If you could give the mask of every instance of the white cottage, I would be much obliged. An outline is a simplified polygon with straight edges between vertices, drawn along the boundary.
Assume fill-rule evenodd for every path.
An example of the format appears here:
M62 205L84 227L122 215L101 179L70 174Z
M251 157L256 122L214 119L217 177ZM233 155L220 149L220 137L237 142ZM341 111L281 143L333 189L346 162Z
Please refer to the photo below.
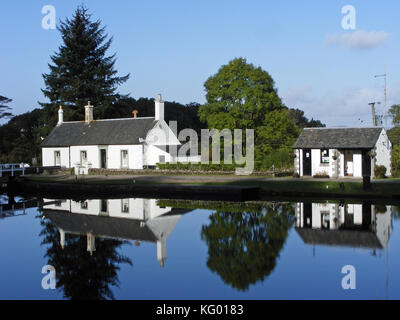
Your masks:
M161 99L161 94L155 102L155 117L137 117L134 111L134 118L93 120L93 107L89 102L85 109L85 121L79 121L63 122L63 112L61 105L58 113L59 117L57 125L42 143L42 160L43 166L59 166L67 168L75 168L75 172L88 174L88 168L121 169L141 169L154 166L158 163L177 161L169 151L171 146L179 147L180 143L175 134L164 120L164 103Z
M345 176L361 178L368 175L374 178L374 168L378 165L382 165L386 167L386 175L391 176L391 155L392 145L384 128L378 127L370 128L307 128L302 131L294 146L295 161L294 159L295 171L301 176L328 176L334 178L345 177Z
M82 201L64 200L54 203L44 205L43 210L43 215L52 221L53 224L58 228L60 236L60 246L64 248L67 234L86 236L87 240L87 251L91 254L96 251L96 238L127 240L133 240L137 246L142 242L156 243L157 259L162 267L167 257L166 251L167 239L183 214L189 212L189 210L177 209L169 207L161 207L157 205L156 200L152 199L127 198L125 199L98 199Z

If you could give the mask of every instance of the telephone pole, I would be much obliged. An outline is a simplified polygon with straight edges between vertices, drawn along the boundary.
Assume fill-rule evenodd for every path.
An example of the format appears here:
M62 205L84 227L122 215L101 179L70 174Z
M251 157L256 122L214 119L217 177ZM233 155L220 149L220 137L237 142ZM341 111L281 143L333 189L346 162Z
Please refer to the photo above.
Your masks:
M376 120L375 109L375 104L380 104L380 102L370 102L372 103L367 104L371 106L372 114L373 125L375 128L376 124Z

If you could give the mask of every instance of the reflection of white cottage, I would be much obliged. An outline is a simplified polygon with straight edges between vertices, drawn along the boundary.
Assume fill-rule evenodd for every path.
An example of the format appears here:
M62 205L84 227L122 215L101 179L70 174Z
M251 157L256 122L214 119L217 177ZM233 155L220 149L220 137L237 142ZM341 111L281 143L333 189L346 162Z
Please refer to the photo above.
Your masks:
M93 120L93 107L89 102L85 109L85 121L63 122L63 111L60 106L58 124L42 143L42 160L43 166L59 166L67 168L76 168L76 173L88 173L88 168L121 169L141 169L154 166L158 163L177 161L170 152L170 147L181 145L175 134L164 120L164 103L159 95L155 105L155 117L137 117L135 112L133 118ZM198 158L192 160L197 162Z
M390 206L363 204L350 204L340 205L336 203L297 203L295 208L296 218L296 230L305 243L314 244L372 248L377 249L385 248L388 242L392 229L392 207Z
M162 267L166 258L166 241L182 215L188 211L168 207L162 208L157 205L156 200L133 198L125 199L104 199L88 200L80 202L69 200L60 201L56 204L47 205L43 207L44 211L44 216L48 218L58 227L60 234L60 245L64 247L66 234L87 235L87 250L92 254L95 249L95 238L107 238L125 240L135 240L136 245L143 241L156 243L157 249L157 259Z
M382 165L386 167L387 171L387 176L391 176L391 151L392 145L384 128L375 127L371 128L307 128L302 131L294 146L295 160L295 170L301 176L325 175L335 178L349 176L361 178L364 174L374 177L374 169L376 165Z

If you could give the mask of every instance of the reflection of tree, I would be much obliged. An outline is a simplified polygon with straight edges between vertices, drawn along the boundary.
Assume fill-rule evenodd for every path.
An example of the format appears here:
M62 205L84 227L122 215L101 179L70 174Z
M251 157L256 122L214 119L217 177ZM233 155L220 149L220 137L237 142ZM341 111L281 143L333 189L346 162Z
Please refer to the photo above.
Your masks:
M293 207L288 204L273 205L269 205L260 212L227 213L223 212L216 212L210 216L210 225L202 227L201 238L207 242L209 255L207 265L211 270L219 274L224 282L240 290L247 290L250 285L262 280L271 273L276 264L276 260L285 242L288 232L294 221Z
M132 265L130 259L119 254L117 250L121 245L128 242L106 239L96 238L96 250L92 256L87 251L87 243L86 236L70 235L66 235L64 249L62 249L58 239L60 239L58 229L47 219L41 221L43 228L40 234L44 238L41 245L48 244L48 246L45 257L49 258L48 263L56 269L57 288L62 288L64 292L64 297L71 299L97 300L114 299L110 286L118 286L119 282L117 273L120 269L118 264L125 263Z

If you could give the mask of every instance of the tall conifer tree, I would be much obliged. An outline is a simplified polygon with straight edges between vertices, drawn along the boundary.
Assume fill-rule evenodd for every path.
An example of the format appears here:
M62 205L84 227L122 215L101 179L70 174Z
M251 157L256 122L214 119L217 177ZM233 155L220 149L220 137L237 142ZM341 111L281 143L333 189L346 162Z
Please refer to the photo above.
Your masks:
M129 74L121 77L117 76L117 72L114 68L115 60L115 54L107 57L106 52L110 47L112 40L105 32L105 28L101 26L101 20L93 22L87 8L79 6L71 19L60 22L58 29L61 33L63 43L55 54L51 56L52 64L48 64L51 72L43 75L45 84L44 95L49 99L51 103L40 103L44 108L49 129L55 125L57 117L57 106L61 103L64 107L64 120L84 120L84 106L89 100L94 107L94 118L102 118L107 115L107 108L113 108L114 103L120 97L116 87L128 80Z
M12 99L10 99L6 97L0 95L0 119L5 118L11 117L12 115L12 113L8 111L11 109L9 106L6 105L12 102Z

